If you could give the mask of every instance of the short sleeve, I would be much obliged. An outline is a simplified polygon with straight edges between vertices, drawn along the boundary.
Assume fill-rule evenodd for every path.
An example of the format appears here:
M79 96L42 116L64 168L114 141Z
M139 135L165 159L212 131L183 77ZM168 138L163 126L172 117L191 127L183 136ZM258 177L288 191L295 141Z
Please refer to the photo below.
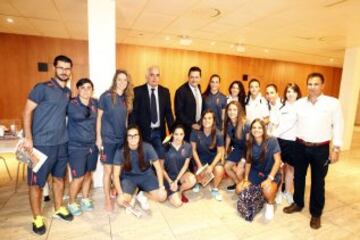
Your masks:
M153 147L152 146L152 145L146 143L145 142L143 146L144 150L144 155L146 159L144 159L148 162L152 162L155 161L159 159L157 154Z
M191 134L190 135L190 142L193 142L198 143L198 139L196 130L192 130Z
M28 99L29 99L38 104L44 100L45 98L45 88L46 88L45 84L40 84L42 83L38 84L31 90L31 91L28 97Z
M114 157L113 164L116 165L122 165L124 161L124 158L123 149L119 149L117 150L116 151Z
M250 133L250 124L246 123L244 126L244 133L246 134Z
M221 99L222 99L221 105L222 109L225 109L227 105L227 100L226 96L223 95Z
M280 153L281 151L279 144L276 138L271 137L268 141L268 150L271 154L272 155L277 154L275 153Z
M217 147L223 147L224 145L224 140L223 136L220 131L217 131L216 134L216 143Z
M186 144L184 150L185 148L185 158L191 158L192 156L192 148L191 144L187 143Z
M105 111L106 103L106 93L103 93L100 97L98 104L98 109L100 109L104 111Z

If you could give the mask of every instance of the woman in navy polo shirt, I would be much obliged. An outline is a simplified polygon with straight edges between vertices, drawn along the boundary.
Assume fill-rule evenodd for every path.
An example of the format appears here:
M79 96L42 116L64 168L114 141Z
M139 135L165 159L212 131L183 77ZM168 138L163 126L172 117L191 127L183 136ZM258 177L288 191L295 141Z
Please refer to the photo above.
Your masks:
M220 76L216 74L213 74L210 78L207 88L204 93L203 96L204 101L205 99L205 110L210 109L214 112L216 120L216 125L218 129L222 130L223 128L223 124L225 108L227 103L226 97L219 91L220 89Z
M114 177L113 181L118 194L117 200L118 204L126 207L130 204L137 189L144 192L147 192L150 198L156 201L165 201L167 196L165 188L163 184L163 171L157 155L154 149L150 144L143 142L139 128L135 125L130 125L126 132L126 140L123 148L117 150L114 159L114 171L113 173ZM151 166L153 165L157 174L155 175ZM140 202L142 209L144 205Z
M267 136L265 123L259 119L255 119L250 126L250 134L247 143L245 174L244 180L236 187L238 193L243 189L251 184L256 185L260 185L266 201L265 218L270 221L274 215L274 203L279 183L281 182L281 177L279 173L280 164L281 164L280 148L276 138L270 137Z
M99 107L97 121L97 137L96 144L98 148L104 150L101 159L104 167L103 182L105 197L105 209L112 212L112 206L110 196L110 185L113 161L116 150L123 146L125 139L127 119L132 109L132 104L134 95L130 75L124 70L117 70L113 78L112 84L109 90L108 90L101 95L99 102Z
M180 207L183 202L188 202L188 200L184 194L183 196L183 192L191 188L195 185L196 181L195 175L188 171L190 160L192 156L192 149L190 144L184 141L185 131L183 125L176 125L173 130L172 135L172 139L168 145L166 146L167 150L165 154L164 167L165 187L168 193L168 197L171 204L176 207Z
M69 195L69 201L68 208L73 215L76 216L80 215L82 211L89 211L93 209L93 204L89 197L92 176L92 172L95 171L98 155L98 150L95 144L96 138L96 126L97 110L98 104L97 100L92 98L93 88L93 84L90 79L85 78L79 80L76 85L78 92L78 96L70 101L67 108L68 122L68 130L69 140L68 144L69 158L71 173L73 179L70 184ZM76 201L78 193L82 188L82 199L79 206Z
M225 132L225 150L226 156L225 171L229 177L233 180L234 184L227 187L227 191L235 191L236 185L242 181L244 172L245 160L245 154L246 138L249 132L249 125L246 124L246 118L244 110L238 101L233 101L228 104L226 108L225 125L224 134Z
M202 165L209 164L208 171L213 173L215 177L213 180L213 187L211 190L212 195L216 200L221 201L222 197L218 189L218 187L224 175L224 167L220 164L224 154L224 141L223 136L220 131L216 129L215 116L214 112L209 109L203 112L200 120L201 126L200 130L193 130L190 136L190 139L193 150L193 157L198 168L204 167ZM200 186L197 184L192 191L197 192L200 190Z
M228 89L229 94L227 97L227 104L228 104L233 101L238 101L245 111L245 102L246 96L245 89L243 85L240 80L234 80L230 85Z

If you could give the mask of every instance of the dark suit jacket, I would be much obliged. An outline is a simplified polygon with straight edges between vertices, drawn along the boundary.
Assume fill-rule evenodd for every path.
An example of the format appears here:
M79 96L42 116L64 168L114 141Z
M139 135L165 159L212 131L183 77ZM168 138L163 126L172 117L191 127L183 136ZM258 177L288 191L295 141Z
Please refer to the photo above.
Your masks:
M150 98L148 90L147 84L145 84L134 88L134 94L133 111L130 117L130 122L137 124L140 128L142 135L144 141L150 141L151 135L151 121L150 102ZM169 130L172 126L174 121L171 105L170 98L170 94L168 89L159 85L158 88L159 114L161 135L162 135L162 139L165 138L166 130L165 121Z
M180 86L177 90L175 96L175 109L176 123L180 123L184 125L186 129L185 130L185 139L189 141L189 137L191 130L191 128L192 124L196 123L196 101L188 82L187 82ZM202 111L204 108L204 98L202 101ZM200 90L200 86L199 84L199 88Z

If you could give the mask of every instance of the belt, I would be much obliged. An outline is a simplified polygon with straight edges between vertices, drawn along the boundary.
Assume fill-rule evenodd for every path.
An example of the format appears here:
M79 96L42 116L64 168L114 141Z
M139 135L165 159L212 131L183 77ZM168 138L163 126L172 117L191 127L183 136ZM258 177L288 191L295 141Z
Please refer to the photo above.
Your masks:
M307 147L318 147L328 145L330 144L330 141L318 142L317 143L311 142L307 142L299 138L297 138L296 141L301 144Z
M158 128L151 128L151 131L160 131L160 127L156 127Z

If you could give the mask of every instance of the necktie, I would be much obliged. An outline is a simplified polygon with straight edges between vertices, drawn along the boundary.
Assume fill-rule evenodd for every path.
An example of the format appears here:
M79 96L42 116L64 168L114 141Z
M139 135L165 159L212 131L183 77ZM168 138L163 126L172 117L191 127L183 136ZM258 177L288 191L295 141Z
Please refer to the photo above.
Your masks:
M199 91L200 90L196 87L197 88L194 88L195 97L196 105L196 122L200 120L201 116L201 97Z
M151 89L151 94L150 103L151 117L151 121L154 125L158 120L158 117L156 104L156 100L154 90L156 89L152 88Z

